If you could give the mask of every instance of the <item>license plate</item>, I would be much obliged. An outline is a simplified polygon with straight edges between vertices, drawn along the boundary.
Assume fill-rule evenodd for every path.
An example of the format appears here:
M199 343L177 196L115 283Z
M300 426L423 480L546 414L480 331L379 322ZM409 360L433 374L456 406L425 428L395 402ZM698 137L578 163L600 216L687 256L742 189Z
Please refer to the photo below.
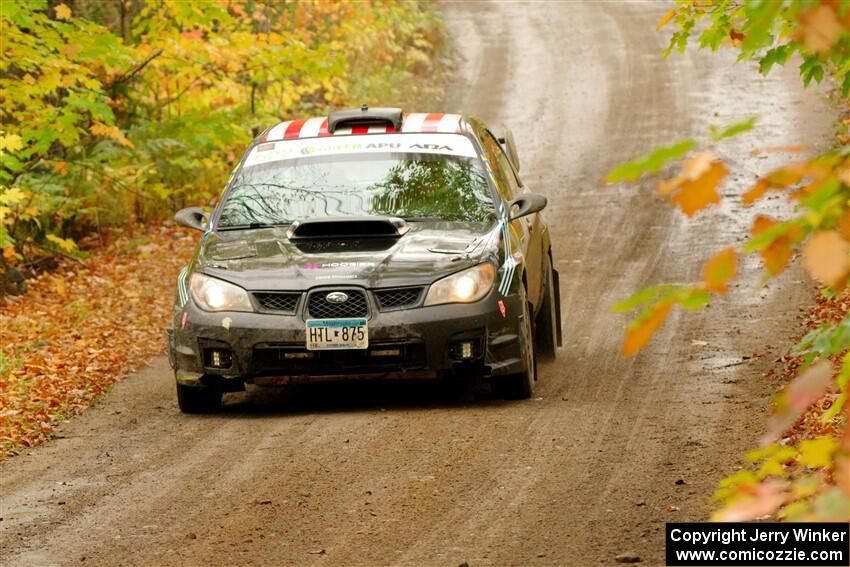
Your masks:
M306 349L311 350L368 349L368 333L367 322L365 318L357 318L355 319L311 319L306 321Z

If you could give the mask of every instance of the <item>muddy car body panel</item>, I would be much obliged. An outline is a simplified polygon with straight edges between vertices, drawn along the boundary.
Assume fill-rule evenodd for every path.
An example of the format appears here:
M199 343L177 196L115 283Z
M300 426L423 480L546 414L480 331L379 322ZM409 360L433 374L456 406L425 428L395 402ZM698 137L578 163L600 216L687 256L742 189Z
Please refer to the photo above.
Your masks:
M177 379L179 400L184 411L202 411L218 404L222 391L241 389L244 383L273 384L334 379L379 378L443 378L468 374L518 383L517 376L526 376L518 397L525 397L535 378L535 342L552 355L560 339L556 272L553 267L548 230L539 213L546 199L524 190L506 145L474 117L440 114L402 114L394 109L363 109L331 114L329 118L283 122L258 135L232 174L218 207L209 215L195 208L178 212L178 223L205 230L193 259L180 274L169 337L169 357ZM323 350L307 349L307 321L350 321L368 331L368 345Z

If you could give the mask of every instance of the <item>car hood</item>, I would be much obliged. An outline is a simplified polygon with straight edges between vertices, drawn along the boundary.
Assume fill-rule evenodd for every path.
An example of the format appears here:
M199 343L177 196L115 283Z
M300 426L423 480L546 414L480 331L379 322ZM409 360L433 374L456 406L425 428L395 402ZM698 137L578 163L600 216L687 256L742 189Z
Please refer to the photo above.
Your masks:
M202 241L194 270L231 282L249 290L304 290L319 285L353 285L373 288L425 284L480 262L491 248L498 234L497 226L492 223L470 222L414 222L403 236L387 238L289 240L285 227L211 233Z

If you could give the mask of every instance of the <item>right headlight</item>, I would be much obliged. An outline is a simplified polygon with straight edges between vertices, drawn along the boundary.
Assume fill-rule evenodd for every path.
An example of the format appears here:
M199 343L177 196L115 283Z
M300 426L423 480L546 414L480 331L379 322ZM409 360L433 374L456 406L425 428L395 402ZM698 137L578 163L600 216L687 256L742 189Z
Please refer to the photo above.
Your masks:
M201 309L212 312L227 311L253 311L253 307L246 291L242 288L233 284L198 273L193 273L190 280L190 288L192 296Z
M428 291L424 304L425 306L452 303L470 303L480 300L491 290L495 275L495 267L490 263L484 263L446 277L432 284Z

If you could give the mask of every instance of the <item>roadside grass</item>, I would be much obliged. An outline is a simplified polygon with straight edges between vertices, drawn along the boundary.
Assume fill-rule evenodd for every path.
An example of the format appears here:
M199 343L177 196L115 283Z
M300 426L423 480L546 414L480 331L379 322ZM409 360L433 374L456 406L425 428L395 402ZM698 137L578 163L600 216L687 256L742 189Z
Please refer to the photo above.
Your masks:
M158 226L133 234L119 234L111 244L96 250L82 263L66 262L55 271L30 280L28 294L18 297L8 296L0 301L0 327L3 331L0 346L0 459L48 440L60 422L79 413L108 391L110 385L164 353L164 333L173 299L176 274L191 256L198 235L172 227Z

